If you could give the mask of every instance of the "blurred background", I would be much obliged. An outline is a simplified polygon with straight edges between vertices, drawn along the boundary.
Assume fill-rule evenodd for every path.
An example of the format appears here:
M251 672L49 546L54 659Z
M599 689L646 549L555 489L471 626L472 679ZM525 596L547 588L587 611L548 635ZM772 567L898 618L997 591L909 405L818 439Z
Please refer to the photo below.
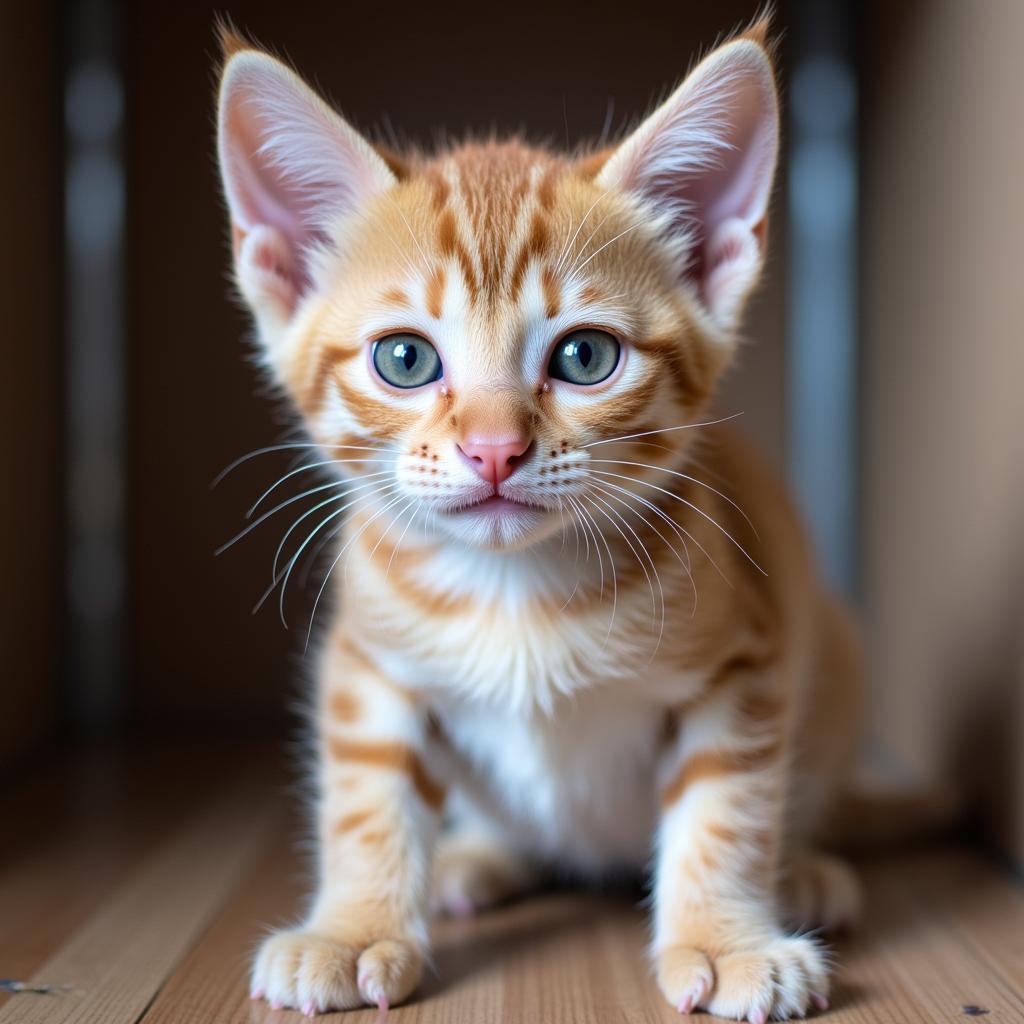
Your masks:
M287 631L271 607L249 614L268 581L271 557L288 519L266 523L217 559L213 552L246 524L245 509L294 462L274 454L251 459L211 491L211 480L239 455L295 436L290 412L268 392L250 358L247 321L230 295L225 224L214 159L215 17L219 14L289 58L361 128L431 145L446 130L526 130L531 137L572 144L620 130L684 73L695 55L756 14L753 2L468 5L279 3L238 0L229 7L80 0L3 4L0 27L0 123L3 127L0 412L0 768L6 781L30 778L46 750L170 738L197 744L293 734L306 665L301 595ZM911 0L895 4L780 0L775 17L786 120L766 282L749 313L746 352L721 399L798 489L829 577L861 609L871 665L871 701L863 769L895 789L952 787L965 798L970 825L989 846L1024 864L1024 272L1024 136L1022 126L1024 7L1018 0Z

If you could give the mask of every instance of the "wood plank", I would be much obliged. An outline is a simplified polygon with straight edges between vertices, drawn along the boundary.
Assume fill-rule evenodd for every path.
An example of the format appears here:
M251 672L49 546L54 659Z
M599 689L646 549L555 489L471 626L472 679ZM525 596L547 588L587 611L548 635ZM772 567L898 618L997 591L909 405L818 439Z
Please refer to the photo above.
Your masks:
M943 917L942 901L929 905L920 901L913 891L913 875L920 867L913 859L875 862L864 870L867 886L867 913L865 925L838 950L841 967L834 1002L836 1010L825 1018L843 1024L928 1024L938 1021L964 1020L963 1007L977 1005L989 1011L984 1020L990 1024L1009 1024L1023 1019L1021 993L1005 986L991 963L978 958L956 930L949 928ZM974 894L966 891L959 895L970 901ZM948 901L951 892L947 889L944 899Z
M135 1024L174 966L191 946L264 842L274 803L248 783L222 785L200 811L118 888L100 910L84 924L28 980L34 983L70 985L72 990L57 996L18 995L0 1009L1 1024Z
M560 894L537 898L489 913L472 922L444 921L435 930L434 969L411 1004L391 1010L390 1024L464 1024L495 1020L552 1021L556 1020L678 1022L678 1018L660 998L648 977L643 955L644 921L631 905L579 894ZM268 926L295 920L309 884L302 879L301 859L280 839L252 870L221 913L157 997L144 1019L145 1024L182 1024L188 1020L222 1024L277 1024L289 1018L247 998L249 954ZM379 1019L376 1009L324 1015L319 1021L372 1024Z
M250 951L268 927L296 920L308 889L303 857L294 850L295 825L284 818L274 784L245 757L192 758L189 774L180 752L74 774L79 793L60 796L58 811L0 872L0 974L26 957L18 941L47 955L29 980L73 984L76 991L57 997L18 995L0 1007L0 1023L123 1024L283 1024L299 1018L247 1000ZM984 1007L988 1024L1024 1021L1024 892L970 850L932 848L869 862L863 867L869 895L865 926L836 950L840 966L829 1024L930 1024L934 1021L962 1021L965 1004ZM659 995L645 963L646 921L633 894L548 893L465 922L445 920L435 928L435 966L412 1004L392 1010L391 1024L479 1024L486 1021L666 1024L680 1020ZM377 1024L375 1009L325 1017L339 1024ZM209 779L222 780L212 794Z
M264 1019L270 1012L264 1003L251 1003L248 998L248 971L251 952L269 925L282 925L295 918L306 887L302 880L301 862L288 839L292 831L278 818L272 827L273 839L242 880L228 903L186 957L146 1013L145 1024L180 1024L187 1021L201 1021L205 1024L248 1024Z
M169 749L148 752L143 757L102 749L59 760L0 803L0 820L13 825L0 856L0 969L5 977L28 979L158 846L194 812L197 803L207 796L197 778L182 770L182 752ZM217 763L191 757L188 765L204 774ZM0 1007L11 997L0 993Z
M968 849L953 849L918 856L905 870L909 885L921 904L931 908L944 925L954 930L976 958L996 973L1005 987L1020 996L1024 989L1024 889L1004 871Z
M525 1024L585 1021L589 1024L678 1024L679 1018L662 999L648 973L643 953L647 934L644 914L628 899L568 893L545 895L486 914L471 922L443 921L435 930L435 968L411 1004L391 1010L390 1024L475 1024L491 1020ZM962 1007L971 1003L989 1009L988 1024L1023 1020L1019 987L1008 986L991 962L981 959L946 922L952 890L947 887L943 905L924 905L913 889L911 876L921 874L923 864L943 865L942 853L929 853L922 860L900 860L867 866L870 914L866 927L837 950L840 966L833 1010L817 1019L834 1024L917 1024L963 1020ZM279 1024L298 1017L272 1011L265 1003L250 1003L246 997L249 953L266 925L295 919L304 891L296 857L281 839L256 866L153 1004L144 1024L176 1024L199 1020L213 1024ZM984 863L972 860L960 897L969 906L974 891L984 894L993 877ZM325 1023L372 1024L378 1019L373 1010L320 1017ZM981 901L975 927L982 928L991 908ZM694 1020L710 1024L718 1018L702 1015Z

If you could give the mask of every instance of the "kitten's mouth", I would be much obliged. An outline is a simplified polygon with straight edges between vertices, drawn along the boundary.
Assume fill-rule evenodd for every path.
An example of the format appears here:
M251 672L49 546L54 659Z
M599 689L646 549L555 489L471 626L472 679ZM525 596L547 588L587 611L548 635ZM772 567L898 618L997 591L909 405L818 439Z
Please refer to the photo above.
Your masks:
M530 510L542 511L543 507L539 505L518 499L512 499L496 493L478 501L449 510L449 514L458 515L469 513L481 513L493 515L499 515Z

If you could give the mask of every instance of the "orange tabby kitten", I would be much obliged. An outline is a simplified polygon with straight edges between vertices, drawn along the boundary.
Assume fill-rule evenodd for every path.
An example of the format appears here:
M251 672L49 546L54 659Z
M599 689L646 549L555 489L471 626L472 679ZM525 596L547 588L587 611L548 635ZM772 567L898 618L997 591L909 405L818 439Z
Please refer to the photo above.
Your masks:
M429 910L463 913L522 891L551 869L592 877L653 864L653 968L664 998L684 1013L698 1008L758 1024L827 1006L828 958L816 938L786 929L845 924L857 911L857 885L846 867L813 847L851 741L858 680L856 651L842 616L816 580L803 533L777 481L733 434L707 421L716 382L733 357L742 307L761 270L778 141L777 91L762 24L717 49L619 146L578 158L512 141L460 145L432 156L384 152L363 139L280 61L230 36L220 90L219 155L231 221L237 285L253 313L267 367L301 412L310 435L336 472L300 551L346 524L330 579L342 609L322 647L319 672L319 884L303 925L267 938L253 964L252 996L307 1012L402 1001L415 989L428 953Z

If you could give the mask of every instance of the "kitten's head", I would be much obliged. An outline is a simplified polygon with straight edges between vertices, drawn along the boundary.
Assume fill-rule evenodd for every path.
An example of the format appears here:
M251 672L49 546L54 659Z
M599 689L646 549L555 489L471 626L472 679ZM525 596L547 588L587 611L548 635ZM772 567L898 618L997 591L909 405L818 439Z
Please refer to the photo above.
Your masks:
M432 156L396 156L372 146L277 59L241 44L230 45L220 88L219 156L231 221L237 284L254 316L268 367L296 403L312 436L346 472L368 476L366 498L399 509L428 506L432 522L450 536L484 547L523 547L557 531L563 518L579 512L611 439L695 421L730 357L743 304L763 265L767 208L777 154L777 102L771 65L760 28L718 47L621 145L577 159L515 142L464 145ZM648 438L678 453L692 432L681 430Z

